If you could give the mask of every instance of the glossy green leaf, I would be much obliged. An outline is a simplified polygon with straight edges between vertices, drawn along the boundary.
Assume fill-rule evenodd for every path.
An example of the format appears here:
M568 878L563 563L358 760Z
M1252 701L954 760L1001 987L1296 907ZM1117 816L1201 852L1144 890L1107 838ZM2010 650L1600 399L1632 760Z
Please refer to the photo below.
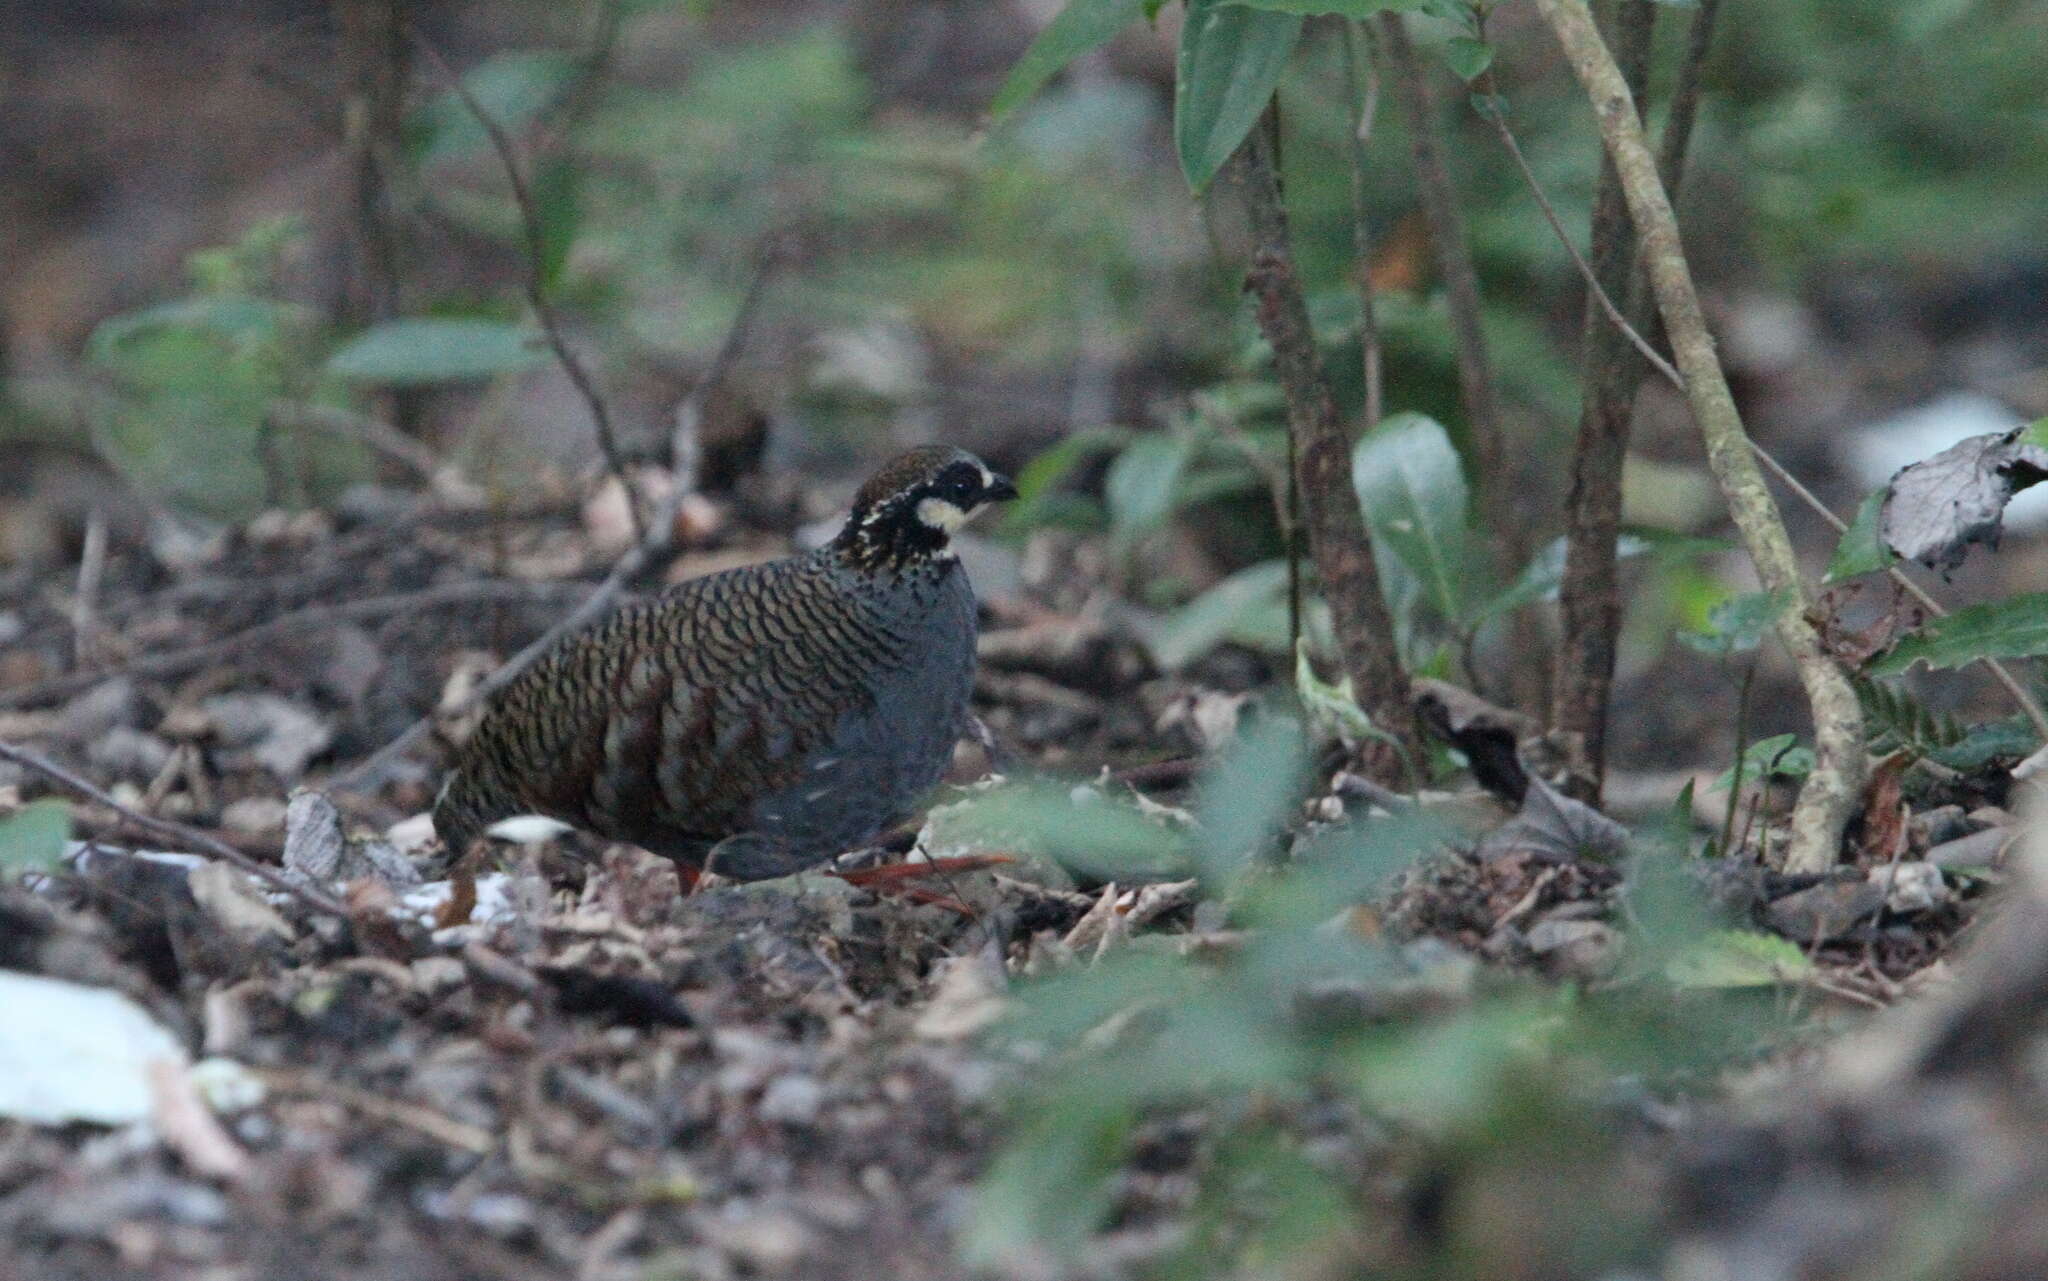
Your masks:
M1825 575L1824 582L1833 583L1887 568L1897 558L1880 536L1880 516L1889 490L1888 486L1879 488L1864 499L1853 520L1840 538Z
M1771 777L1801 779L1810 774L1815 764L1815 756L1812 749L1797 744L1796 735L1781 734L1752 743L1743 754L1741 776L1744 782ZM1727 792L1735 783L1737 771L1732 767L1716 779L1709 790L1716 792Z
M1035 457L1016 474L1015 481L1020 497L1005 511L1002 528L1007 532L1025 531L1051 522L1065 504L1060 501L1063 497L1079 497L1065 494L1058 487L1081 463L1094 456L1126 446L1133 437L1127 429L1111 426L1078 430Z
M346 380L397 386L411 386L489 377L533 368L547 358L536 334L525 326L490 320L454 318L415 318L389 321L370 328L336 350L328 359L326 372Z
M1185 175L1193 191L1200 193L1239 146L1267 106L1301 32L1303 20L1300 15L1248 8L1219 0L1189 0L1177 57L1174 115L1175 146Z
M1773 626L1779 610L1778 596L1770 593L1752 592L1732 596L1713 607L1708 616L1709 630L1702 632L1678 632L1677 639L1688 647L1702 653L1725 655L1754 649Z
M1906 637L1865 669L1869 674L1882 676L1902 672L1918 661L1937 669L1953 668L1986 658L2020 658L2048 654L2048 593L2029 593L1965 608L1926 624L1920 631Z
M1071 0L1059 14L1044 28L1019 59L988 108L990 123L1000 122L1038 92L1072 61L1106 43L1119 31L1144 15L1142 0Z
M479 108L514 139L558 101L576 76L576 60L569 54L547 50L526 50L496 54L462 74L462 83ZM490 147L490 139L468 104L452 90L443 90L420 105L405 122L406 144L415 162L421 164Z
M1166 617L1145 639L1155 661L1163 670L1172 671L1201 656L1230 637L1253 614L1269 607L1277 600L1284 601L1289 576L1285 560L1273 560L1256 564L1228 577Z
M1462 621L1469 563L1467 522L1469 494L1460 458L1444 427L1421 414L1394 414L1361 439L1353 453L1353 480L1377 548L1392 553L1420 580L1426 599L1445 621Z
M1772 986L1797 981L1813 971L1813 963L1796 943L1776 935L1740 930L1718 930L1680 951L1666 966L1666 977L1677 987L1689 989L1716 989Z
M1160 527L1172 514L1182 478L1193 455L1193 441L1182 434L1156 432L1139 437L1118 455L1105 478L1105 497L1116 537L1128 541Z
M1462 78L1470 80L1484 73L1493 62L1494 50L1490 45L1481 40L1463 36L1450 39L1444 47L1444 58L1453 71Z
M13 814L0 819L0 875L52 871L60 865L70 834L70 806L61 800L45 799L29 803Z
M1205 884L1221 889L1234 879L1246 863L1282 827L1305 782L1307 750L1301 725L1285 716L1261 716L1242 729L1221 757L1206 771L1198 787L1195 811L1199 827L1192 849Z
M1556 599L1560 590L1566 564L1567 542L1562 536L1547 544L1533 556L1515 582L1497 596L1477 608L1474 617L1481 620L1509 612L1537 602ZM1616 540L1616 560L1624 560L1641 555L1655 546L1648 539L1624 532Z
M1255 9L1308 16L1336 16L1352 18L1367 18L1382 12L1416 11L1425 8L1430 0L1227 0L1232 4Z

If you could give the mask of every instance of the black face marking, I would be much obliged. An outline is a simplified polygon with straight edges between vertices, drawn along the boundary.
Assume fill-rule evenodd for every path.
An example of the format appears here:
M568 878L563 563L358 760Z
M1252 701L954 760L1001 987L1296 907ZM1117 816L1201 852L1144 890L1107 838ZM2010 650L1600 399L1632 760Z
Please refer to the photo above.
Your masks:
M983 489L982 473L978 467L965 461L958 461L945 466L926 488L926 495L948 501L964 510L969 510L980 501Z
M901 568L950 554L948 547L951 532L963 518L985 504L1017 497L1008 481L994 476L973 456L942 447L926 447L901 456L870 479L857 496L851 518L834 543L850 561L872 568ZM930 503L944 504L960 514L951 520L941 520L946 508L919 508Z

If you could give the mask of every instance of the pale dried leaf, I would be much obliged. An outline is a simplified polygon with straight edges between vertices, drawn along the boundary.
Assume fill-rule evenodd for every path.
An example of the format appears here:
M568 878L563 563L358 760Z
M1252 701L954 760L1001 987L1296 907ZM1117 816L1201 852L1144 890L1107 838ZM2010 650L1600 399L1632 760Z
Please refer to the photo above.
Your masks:
M2024 427L2007 432L1973 436L1921 462L1905 467L1893 478L1880 520L1881 537L1896 553L1946 573L1962 563L1972 542L1995 547L2001 532L2005 507L2016 492L2048 477L2048 449L2023 441Z
M1570 862L1581 858L1612 859L1625 851L1629 833L1625 827L1594 808L1562 794L1541 779L1532 775L1518 815L1488 834L1478 845L1477 855L1486 862L1522 853L1558 862Z

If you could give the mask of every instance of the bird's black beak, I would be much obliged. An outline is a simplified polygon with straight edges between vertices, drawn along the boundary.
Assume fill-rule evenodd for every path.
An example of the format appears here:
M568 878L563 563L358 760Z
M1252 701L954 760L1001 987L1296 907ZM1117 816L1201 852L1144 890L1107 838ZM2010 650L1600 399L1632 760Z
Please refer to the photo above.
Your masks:
M984 490L982 497L984 502L999 502L1015 500L1020 496L1014 484L1006 477L999 475L992 475L990 481Z

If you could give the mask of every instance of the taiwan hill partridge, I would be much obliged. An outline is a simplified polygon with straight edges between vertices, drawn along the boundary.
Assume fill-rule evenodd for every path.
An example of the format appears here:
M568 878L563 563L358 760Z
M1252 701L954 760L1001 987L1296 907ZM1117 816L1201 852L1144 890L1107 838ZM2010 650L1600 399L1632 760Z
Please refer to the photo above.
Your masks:
M984 505L1017 497L1012 484L965 451L933 445L899 455L859 489L849 521L831 542L813 553L701 577L625 607L556 646L492 700L434 805L434 823L445 844L458 851L500 819L534 813L740 880L786 875L857 847L906 814L942 777L966 723L977 630L975 599L949 538Z

